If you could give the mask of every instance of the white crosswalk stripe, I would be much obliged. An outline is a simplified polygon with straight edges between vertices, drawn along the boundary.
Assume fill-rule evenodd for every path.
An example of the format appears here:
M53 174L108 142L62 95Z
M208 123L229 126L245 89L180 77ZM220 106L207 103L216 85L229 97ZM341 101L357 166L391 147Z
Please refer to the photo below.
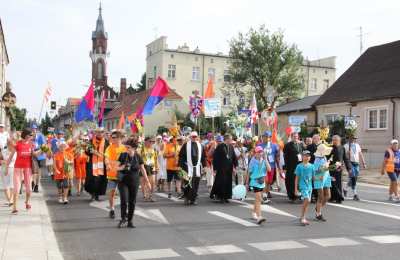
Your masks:
M314 239L310 239L307 241L314 243L323 247L343 246L349 246L360 245L360 243L356 241L347 238L341 237L337 237L339 238L328 238Z
M261 209L263 212L275 214L289 217L293 218L297 218L297 217L291 214L268 205L261 205ZM254 207L253 205L246 202L234 200L230 200L235 203L241 204L241 206L246 208L251 209Z
M231 221L242 225L247 227L251 227L260 226L256 224L242 219L225 213L218 211L208 211L208 213L214 215Z
M245 252L245 250L233 245L217 245L215 246L195 247L188 247L187 249L196 255L204 255L221 254L238 253Z
M154 194L160 197L165 198L166 198L175 202L182 202L183 204L183 200L181 200L175 197L171 196L171 198L168 198L168 194L162 193L156 193Z
M274 242L254 243L250 243L249 245L262 251L285 250L292 249L296 249L307 248L307 246L295 241L274 241Z
M173 250L169 248L167 249L160 249L146 250L130 251L122 252L118 253L125 259L128 260L132 260L153 259L162 259L176 257L180 257L180 255Z
M376 243L383 244L387 244L400 243L400 236L396 235L387 235L383 236L365 236L361 238L372 241Z

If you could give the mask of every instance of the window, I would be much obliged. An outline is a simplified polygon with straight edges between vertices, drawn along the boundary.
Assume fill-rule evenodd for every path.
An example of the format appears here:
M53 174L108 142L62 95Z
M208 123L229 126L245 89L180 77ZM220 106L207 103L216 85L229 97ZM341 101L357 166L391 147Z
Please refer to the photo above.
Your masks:
M329 81L330 80L326 79L324 81L324 86L325 90L329 88Z
M102 62L98 62L97 69L97 79L102 79L103 77L103 64Z
M224 82L230 82L231 80L231 76L229 70L224 70Z
M215 81L215 68L209 68L208 71L208 77L209 81L211 79L214 83Z
M328 125L329 124L330 124L339 119L339 115L337 114L325 114L325 119Z
M317 80L318 79L314 78L311 80L311 83L310 90L315 91L317 90Z
M230 95L228 94L226 94L223 99L223 104L224 106L228 106L231 105Z
M172 60L174 58L174 54L171 54L170 57Z
M325 70L325 74L327 75L328 74L328 70Z
M157 68L155 65L153 68L153 78L155 79L157 76Z
M212 57L210 60L210 63L214 63L214 59Z
M378 130L387 129L388 125L388 112L387 108L373 108L367 110L367 119L368 129L373 130Z
M176 65L169 64L168 67L168 78L171 79L175 79L176 75Z
M200 79L200 67L193 67L192 72L192 80L197 81L201 80Z

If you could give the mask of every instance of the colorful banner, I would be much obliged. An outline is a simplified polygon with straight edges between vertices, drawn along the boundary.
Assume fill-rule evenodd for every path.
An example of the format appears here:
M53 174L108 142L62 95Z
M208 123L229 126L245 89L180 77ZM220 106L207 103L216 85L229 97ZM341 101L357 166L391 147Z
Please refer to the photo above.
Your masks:
M204 102L204 111L205 117L216 117L221 115L222 109L221 100L218 98L212 98L208 99L205 99Z

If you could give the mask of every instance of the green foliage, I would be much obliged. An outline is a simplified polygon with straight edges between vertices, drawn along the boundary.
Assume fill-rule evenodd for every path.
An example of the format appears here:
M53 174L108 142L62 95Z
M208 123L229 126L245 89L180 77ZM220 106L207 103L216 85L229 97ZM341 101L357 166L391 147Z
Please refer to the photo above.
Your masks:
M8 111L10 117L11 129L14 130L20 131L28 127L29 127L28 121L26 117L27 115L27 110L24 108L21 109L15 106L15 107L10 108Z
M300 132L299 134L302 139L306 139L305 138L310 136L310 134L308 130L308 127L306 123L302 123L300 126Z
M168 133L169 129L164 126L159 126L157 130L157 134L160 135L161 135L165 132Z
M138 92L142 91L146 89L146 73L143 73L141 78L140 82L136 84L136 89L135 87L136 92Z
M334 121L329 125L330 127L330 134L331 136L336 135L338 135L342 137L345 137L346 132L345 130L345 126L344 119L342 118Z
M230 41L230 56L232 60L230 69L232 78L232 83L227 86L229 92L233 92L237 95L245 95L245 86L252 86L256 95L258 105L260 110L266 108L267 104L273 107L275 103L288 98L298 97L304 88L300 71L303 60L302 54L295 45L289 45L285 42L283 32L279 31L272 33L262 25L258 30L250 29L245 35L241 33ZM265 93L273 93L273 99L269 101Z
M49 134L48 133L48 129L49 127L53 127L53 124L51 119L47 112L46 113L45 117L41 120L40 126L41 132L45 135Z

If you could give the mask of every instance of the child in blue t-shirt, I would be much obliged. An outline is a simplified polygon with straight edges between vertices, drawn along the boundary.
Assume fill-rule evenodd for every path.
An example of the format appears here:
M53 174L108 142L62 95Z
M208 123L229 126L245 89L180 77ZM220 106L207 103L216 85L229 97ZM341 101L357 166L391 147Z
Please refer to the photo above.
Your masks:
M295 172L296 177L295 178L295 192L297 195L299 190L300 191L303 202L300 221L302 225L310 225L305 216L311 199L312 189L312 180L315 175L315 169L313 165L309 163L311 156L310 152L306 150L302 155L302 163L297 165Z

